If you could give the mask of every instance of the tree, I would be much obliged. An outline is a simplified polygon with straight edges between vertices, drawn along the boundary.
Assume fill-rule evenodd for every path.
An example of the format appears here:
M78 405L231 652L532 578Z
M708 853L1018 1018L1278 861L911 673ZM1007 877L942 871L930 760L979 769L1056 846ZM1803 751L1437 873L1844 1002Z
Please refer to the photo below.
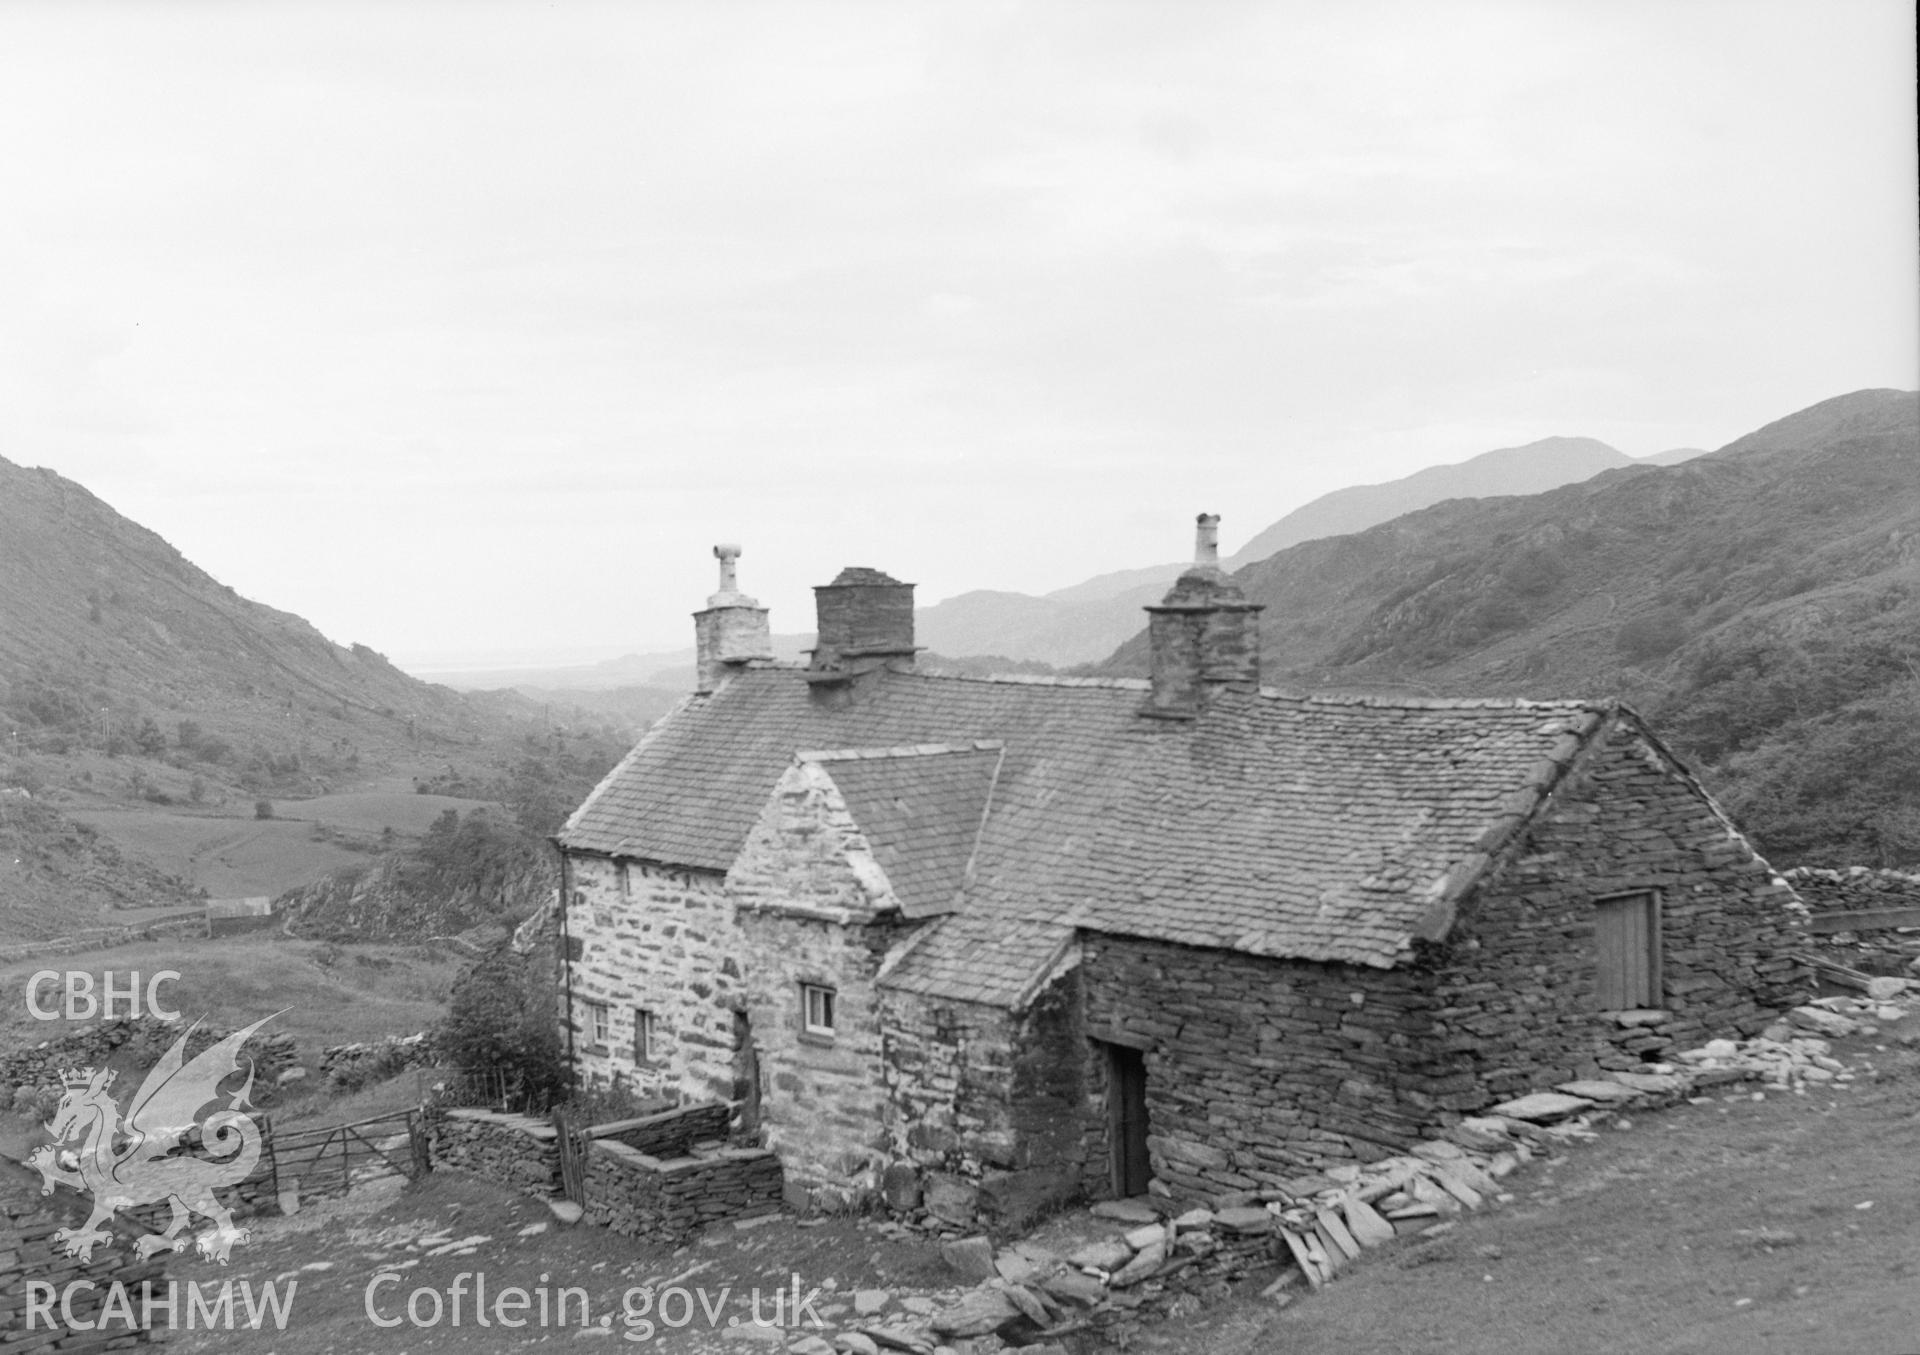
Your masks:
M144 717L134 736L134 743L145 756L158 757L166 749L166 740L163 732L151 716Z
M456 1066L469 1071L499 1071L527 1097L530 1104L549 1105L563 1097L569 1081L561 1047L553 985L536 959L503 947L462 975L453 986L448 1016L435 1033L435 1044Z

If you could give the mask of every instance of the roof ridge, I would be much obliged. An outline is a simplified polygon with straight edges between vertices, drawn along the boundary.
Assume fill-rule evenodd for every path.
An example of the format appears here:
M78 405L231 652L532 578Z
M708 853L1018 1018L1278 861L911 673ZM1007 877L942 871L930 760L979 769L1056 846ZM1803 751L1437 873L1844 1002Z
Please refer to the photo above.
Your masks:
M914 671L895 675L924 680L992 684L1102 688L1145 691L1151 688L1150 680L1142 678L1075 676L1060 674L968 674Z
M1423 709L1532 709L1562 711L1574 709L1604 714L1618 703L1608 698L1565 697L1551 698L1501 697L1433 697L1356 695L1302 691L1262 684L1256 692L1262 698L1314 705ZM1136 691L1151 690L1151 679L1102 676L1078 676L1063 674L968 674L914 671L896 676L932 681L1035 686L1100 688Z
M1005 750L1005 741L996 739L980 739L966 742L842 748L819 750L798 750L792 755L797 761L821 762L902 758Z

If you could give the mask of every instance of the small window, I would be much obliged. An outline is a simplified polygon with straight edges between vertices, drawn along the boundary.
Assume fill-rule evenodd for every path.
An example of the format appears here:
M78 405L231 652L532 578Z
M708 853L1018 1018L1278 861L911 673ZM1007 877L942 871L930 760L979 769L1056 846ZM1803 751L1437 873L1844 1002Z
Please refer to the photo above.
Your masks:
M622 898L632 898L632 884L631 865L623 862L618 866L620 891Z
M1602 1011L1657 1007L1662 999L1660 918L1657 895L1651 893L1634 893L1595 901L1596 1005Z
M634 1009L634 1047L633 1056L636 1062L648 1064L656 1062L659 1056L660 1036L655 1014L646 1009Z
M592 1044L604 1046L610 1043L611 1020L609 1007L604 1003L588 1001L584 1004L586 1012L586 1026Z
M837 995L834 989L822 985L802 984L804 1030L809 1034L830 1037L835 1034Z

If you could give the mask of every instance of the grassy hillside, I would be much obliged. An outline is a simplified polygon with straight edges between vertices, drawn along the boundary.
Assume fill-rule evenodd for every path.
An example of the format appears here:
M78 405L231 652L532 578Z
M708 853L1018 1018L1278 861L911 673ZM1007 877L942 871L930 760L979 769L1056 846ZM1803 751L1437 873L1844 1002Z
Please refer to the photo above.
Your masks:
M238 596L150 532L62 476L0 460L0 790L19 787L59 817L16 821L10 867L0 868L0 907L51 926L62 903L74 926L90 925L102 900L138 907L168 901L168 875L217 894L281 893L424 831L449 804L431 804L432 794L503 804L536 835L557 821L630 744L645 720L615 704L599 710L502 691L462 693L411 678L365 645L337 645L298 617ZM117 848L55 878L78 822Z
M0 940L11 942L39 940L118 923L118 909L184 909L199 906L202 896L189 882L169 875L127 855L91 827L70 818L51 805L7 795L0 798Z
M1237 573L1250 598L1268 605L1261 622L1269 679L1308 688L1397 689L1423 693L1621 696L1642 708L1782 864L1920 864L1920 395L1872 390L1822 403L1706 456L1671 467L1630 467L1530 497L1447 502L1358 534L1298 545ZM1145 672L1145 636L1135 637L1102 669Z

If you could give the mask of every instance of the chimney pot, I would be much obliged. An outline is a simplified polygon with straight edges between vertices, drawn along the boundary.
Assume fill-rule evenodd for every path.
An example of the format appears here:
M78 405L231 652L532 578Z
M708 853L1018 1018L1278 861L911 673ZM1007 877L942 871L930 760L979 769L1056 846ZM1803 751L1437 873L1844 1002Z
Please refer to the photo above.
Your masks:
M1219 515L1202 513L1196 517L1196 541L1194 562L1196 566L1217 568L1219 564L1218 549L1218 533Z
M1152 691L1141 713L1162 718L1189 719L1199 714L1218 689L1257 690L1260 669L1258 615L1264 606L1248 602L1238 585L1218 566L1218 515L1202 513L1196 519L1195 563L1179 577L1158 606L1148 606Z
M739 544L725 543L713 546L713 554L719 561L719 590L707 599L707 608L694 614L696 625L696 692L713 692L728 676L755 660L771 660L772 654L768 610L738 589L735 563L743 552Z
M719 595L733 595L738 593L736 578L736 561L743 552L740 545L731 543L723 543L713 546L713 554L719 561Z

